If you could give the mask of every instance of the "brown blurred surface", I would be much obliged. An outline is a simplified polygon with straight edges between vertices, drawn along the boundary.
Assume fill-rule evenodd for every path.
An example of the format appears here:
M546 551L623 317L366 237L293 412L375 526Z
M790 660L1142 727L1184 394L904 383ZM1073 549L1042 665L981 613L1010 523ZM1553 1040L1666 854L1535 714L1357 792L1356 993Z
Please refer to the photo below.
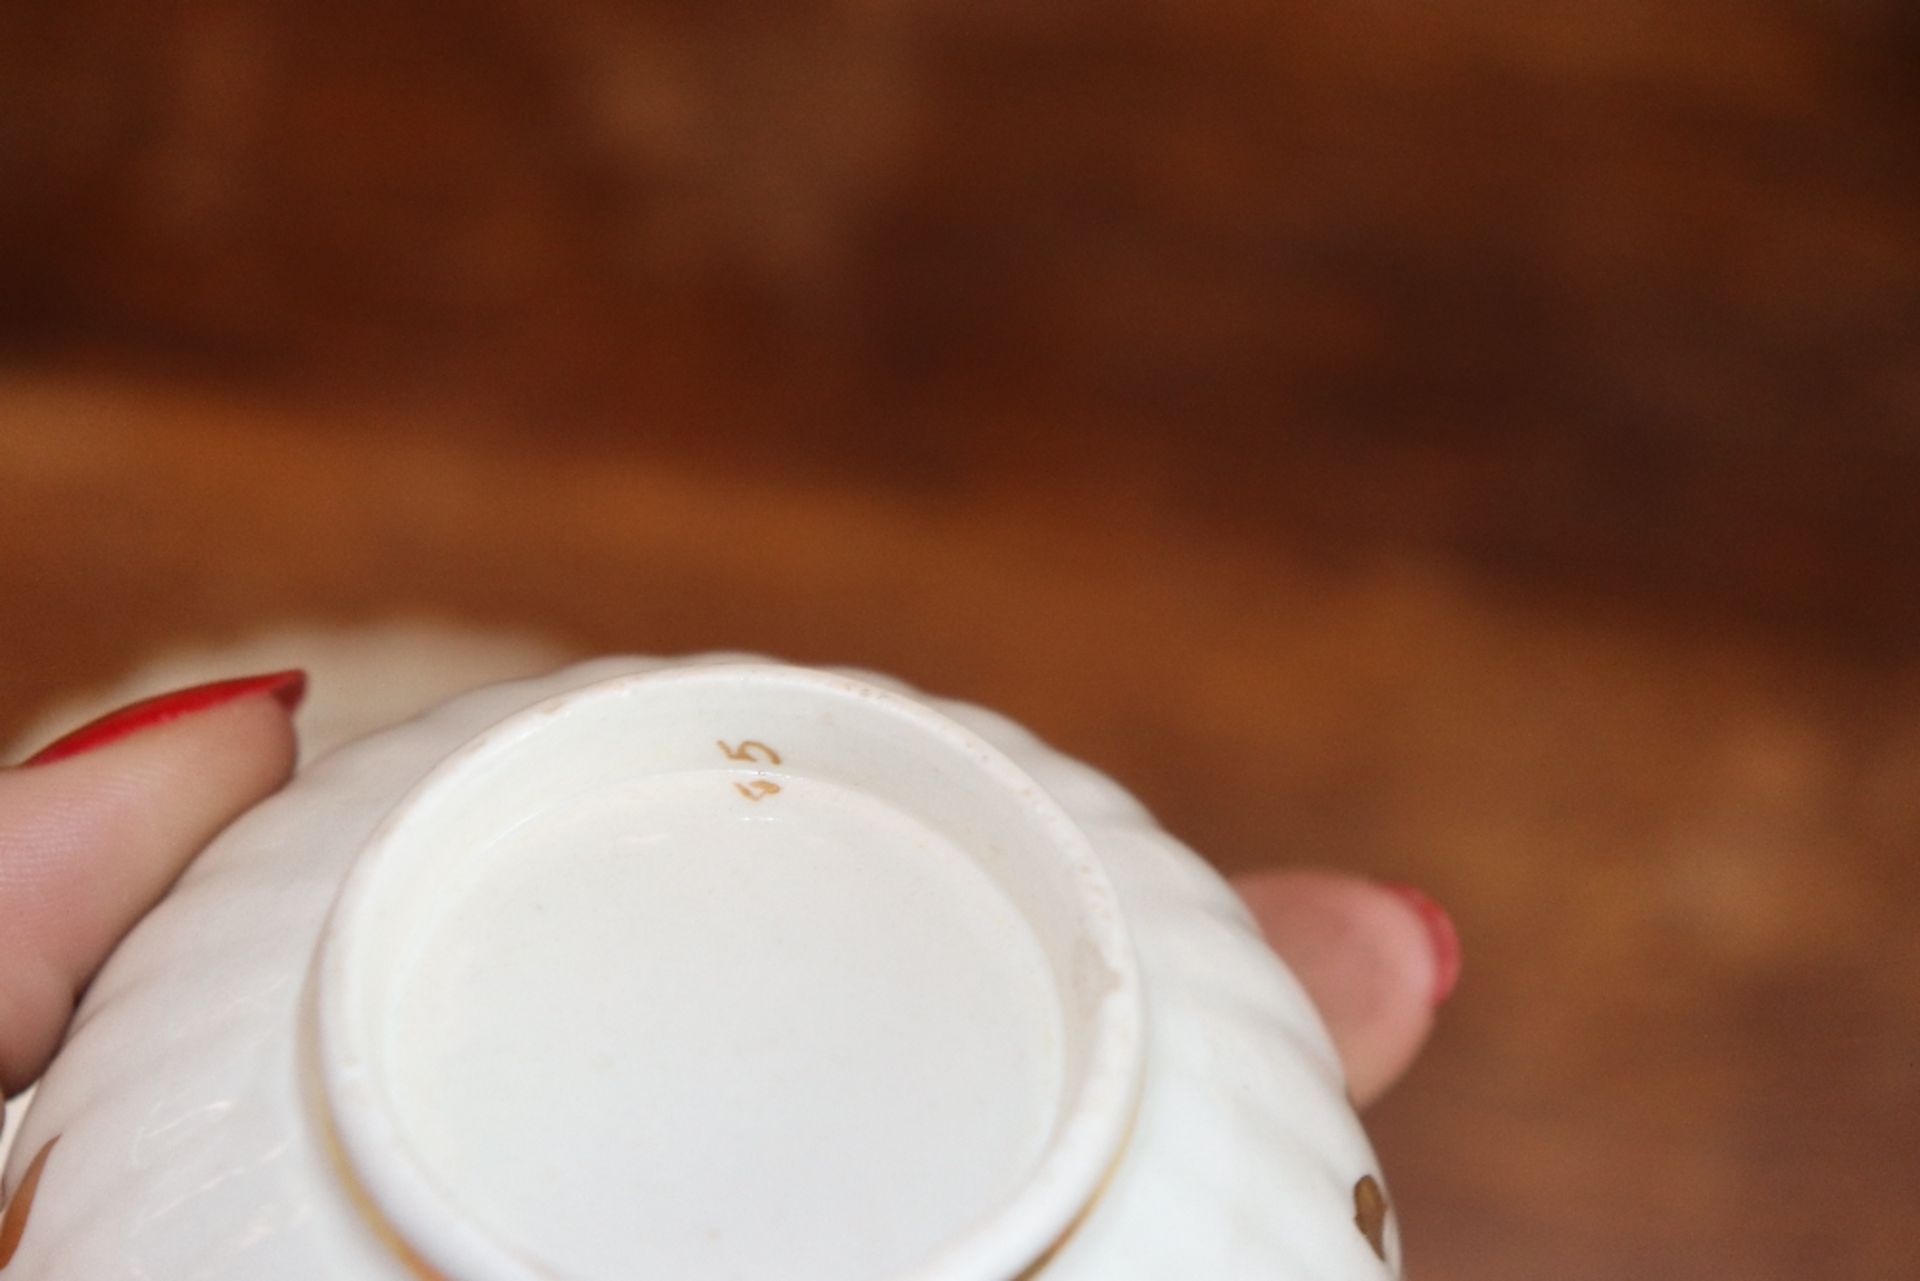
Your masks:
M0 8L0 637L0 738L49 694L109 678L159 647L288 620L375 621L399 610L550 631L583 648L671 651L730 645L874 666L1001 707L1135 787L1175 831L1228 868L1309 859L1423 884L1456 912L1468 971L1430 1058L1373 1121L1420 1279L1910 1277L1920 1251L1920 940L1920 593L1920 24L1891 2L1554 5L811 4L767 18L742 5L181 3L133 7L83 0Z

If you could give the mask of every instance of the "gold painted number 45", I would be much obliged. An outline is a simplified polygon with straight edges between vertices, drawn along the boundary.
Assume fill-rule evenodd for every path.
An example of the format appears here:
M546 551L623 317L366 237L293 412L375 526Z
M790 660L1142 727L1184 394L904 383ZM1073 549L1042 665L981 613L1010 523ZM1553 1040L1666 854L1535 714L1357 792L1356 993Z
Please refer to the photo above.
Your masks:
M716 740L716 744L727 758L737 762L778 766L783 761L778 751L758 740L744 740L736 745L730 745L723 740ZM780 786L769 779L761 778L746 782L734 782L735 789L748 800L757 802L780 791Z

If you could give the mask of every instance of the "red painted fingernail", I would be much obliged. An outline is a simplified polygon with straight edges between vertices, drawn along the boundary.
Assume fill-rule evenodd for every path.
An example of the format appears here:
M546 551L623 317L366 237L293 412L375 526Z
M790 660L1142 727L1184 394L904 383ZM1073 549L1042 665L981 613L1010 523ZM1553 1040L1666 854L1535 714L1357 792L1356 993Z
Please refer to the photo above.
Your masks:
M1436 1008L1448 999L1457 985L1462 965L1461 947L1457 931L1448 913L1428 895L1412 886L1398 883L1387 883L1384 887L1403 899L1416 913L1427 928L1435 959L1435 977L1431 1001Z
M111 712L63 736L26 760L23 765L42 765L86 752L150 727L170 722L253 694L268 693L290 712L297 708L306 693L306 672L297 669L215 682L156 696Z

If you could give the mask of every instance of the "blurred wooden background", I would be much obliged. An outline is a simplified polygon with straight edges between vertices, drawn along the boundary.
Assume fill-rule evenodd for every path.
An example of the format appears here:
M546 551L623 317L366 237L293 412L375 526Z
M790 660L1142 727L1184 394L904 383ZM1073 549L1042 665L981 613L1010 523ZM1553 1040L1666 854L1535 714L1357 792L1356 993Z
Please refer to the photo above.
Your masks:
M0 18L0 738L55 693L108 679L159 647L291 620L370 621L407 611L544 631L579 647L667 651L721 645L872 664L1004 708L1135 786L1175 830L1228 867L1308 859L1420 882L1455 909L1468 971L1430 1060L1374 1120L1420 1279L1910 1277L1920 1230L1904 1203L1920 1181L1920 593L1920 19L1890 0L1407 4L973 2L730 4L18 0Z

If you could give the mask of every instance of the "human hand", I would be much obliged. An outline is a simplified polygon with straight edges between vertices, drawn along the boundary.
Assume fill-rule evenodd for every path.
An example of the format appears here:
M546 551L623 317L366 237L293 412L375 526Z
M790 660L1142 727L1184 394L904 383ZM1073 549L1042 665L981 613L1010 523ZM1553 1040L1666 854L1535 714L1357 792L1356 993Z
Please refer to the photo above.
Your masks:
M199 686L130 705L68 734L15 768L0 770L0 1098L34 1081L54 1052L79 995L121 937L161 897L193 856L234 817L279 787L292 773L296 750L291 715L305 690L305 674L296 670Z
M1436 1012L1451 994L1460 974L1461 950L1453 925L1444 910L1418 890L1318 869L1281 869L1234 877L1235 887L1252 910L1266 938L1299 979L1325 1020L1346 1071L1349 1096L1362 1108L1377 1100L1411 1067L1433 1028Z
M15 768L0 770L0 1100L36 1080L54 1053L81 992L120 939L165 892L196 852L237 815L276 789L291 775L297 754L291 716L305 689L304 673L291 671L201 686L133 704L68 734ZM0 1268L5 1267L20 1239L44 1148L0 1221Z

